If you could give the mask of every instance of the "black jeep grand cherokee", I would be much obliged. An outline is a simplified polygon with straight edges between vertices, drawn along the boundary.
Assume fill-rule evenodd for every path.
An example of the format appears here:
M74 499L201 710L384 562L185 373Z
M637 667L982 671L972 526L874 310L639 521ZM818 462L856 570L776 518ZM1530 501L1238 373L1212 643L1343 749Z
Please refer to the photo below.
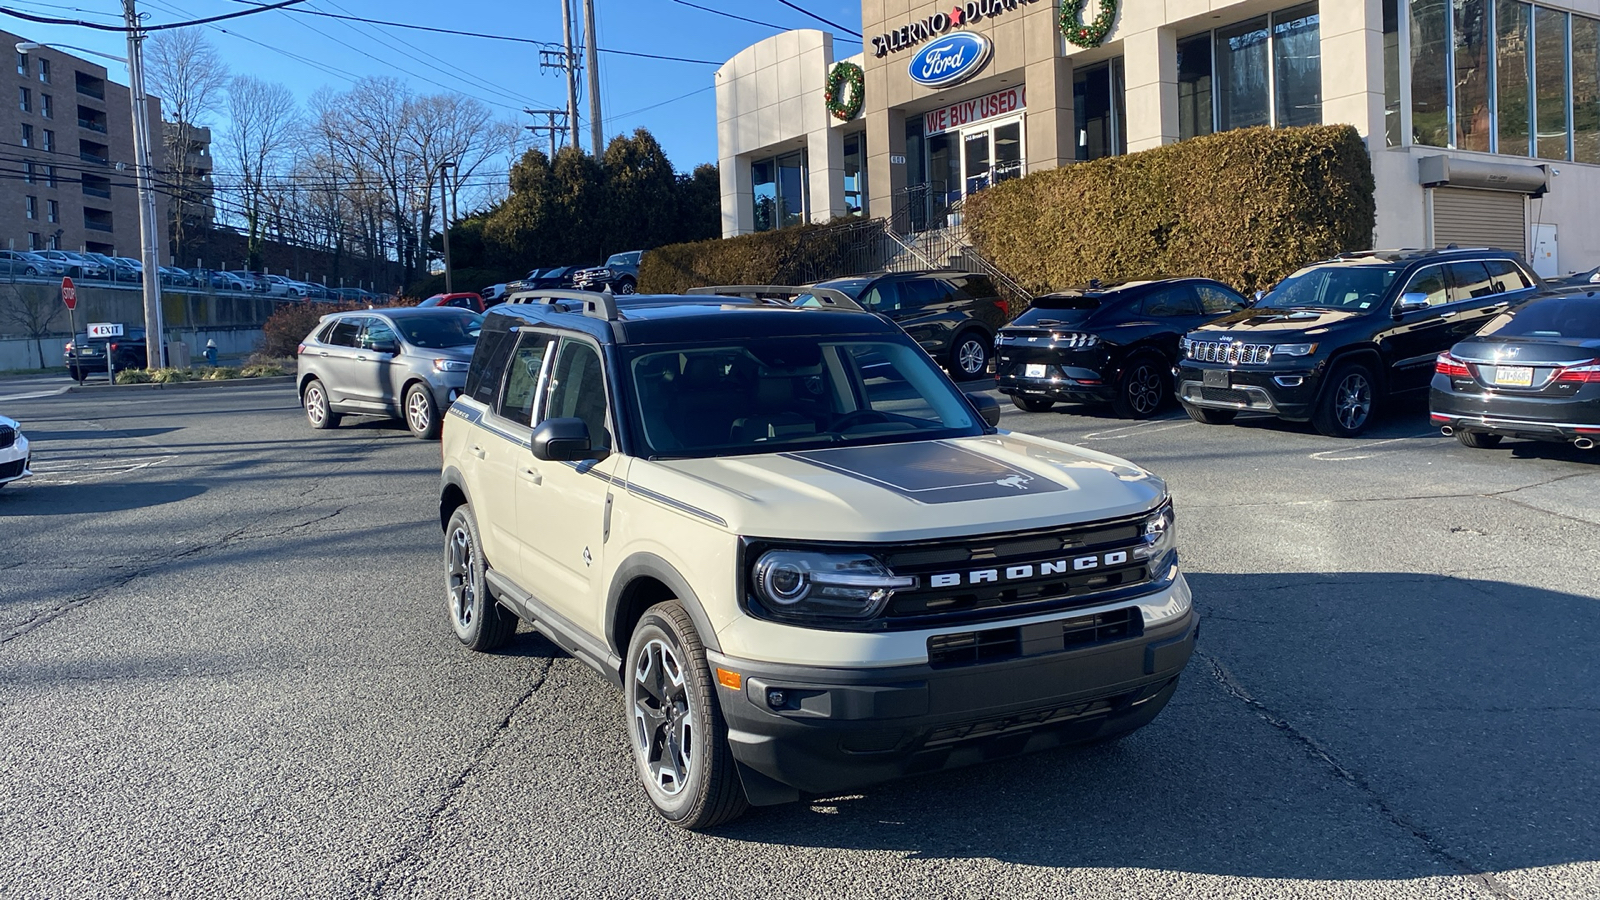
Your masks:
M1378 251L1349 254L1304 268L1280 282L1252 308L1220 319L1191 332L1181 345L1178 396L1191 418L1207 424L1228 424L1240 411L1264 413L1295 421L1310 420L1323 435L1353 438L1364 430L1382 396L1428 389L1437 355L1473 333L1497 313L1530 297L1541 282L1514 253L1490 249L1451 249Z

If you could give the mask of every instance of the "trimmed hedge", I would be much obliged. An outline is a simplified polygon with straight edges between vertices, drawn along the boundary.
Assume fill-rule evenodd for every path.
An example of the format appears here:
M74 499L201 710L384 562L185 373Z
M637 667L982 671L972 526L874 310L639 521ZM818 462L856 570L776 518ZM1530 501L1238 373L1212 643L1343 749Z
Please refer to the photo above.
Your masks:
M681 293L692 287L737 284L801 284L855 272L869 255L861 253L862 219L850 218L827 223L791 227L727 238L668 245L646 252L641 259L638 289L644 293Z
M1082 285L1092 279L1115 281L1168 276L1205 276L1247 291L1267 287L1311 261L1370 247L1374 226L1374 185L1369 156L1358 133L1348 125L1233 130L1137 153L1044 171L994 186L965 200L965 220L971 240L982 255L1026 286L1040 292Z

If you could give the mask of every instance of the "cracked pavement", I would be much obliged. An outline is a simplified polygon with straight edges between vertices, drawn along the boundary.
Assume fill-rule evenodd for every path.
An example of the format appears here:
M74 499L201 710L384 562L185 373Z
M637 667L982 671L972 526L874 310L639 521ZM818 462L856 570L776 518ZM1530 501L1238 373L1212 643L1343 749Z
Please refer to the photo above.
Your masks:
M655 818L633 777L617 692L540 638L526 633L504 654L472 655L457 645L442 611L436 504L438 450L391 424L353 420L331 432L310 432L280 386L217 391L86 393L9 402L34 444L42 474L0 493L0 897L829 897L1586 898L1600 897L1600 701L1594 637L1600 625L1600 454L1522 442L1474 452L1427 430L1425 411L1406 406L1360 442L1335 442L1300 426L1258 420L1221 428L1191 424L1178 413L1141 425L1068 408L1038 415L1006 409L1005 425L1128 457L1166 477L1176 498L1184 563L1204 618L1198 654L1169 709L1149 728L1114 746L1043 754L754 813L709 835L685 835Z

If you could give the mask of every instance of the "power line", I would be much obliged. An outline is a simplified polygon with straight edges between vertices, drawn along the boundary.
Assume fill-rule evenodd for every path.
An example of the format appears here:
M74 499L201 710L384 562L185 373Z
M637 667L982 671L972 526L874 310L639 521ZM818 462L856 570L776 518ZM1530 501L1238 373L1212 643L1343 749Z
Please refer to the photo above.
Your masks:
M149 32L194 26L232 19L257 13L286 8L307 0L279 0L279 2L262 5L253 5L251 9L236 12L186 21L140 26L140 31ZM79 26L103 31L124 32L128 30L125 26L104 24L53 17L40 16L0 7L0 13L29 21L44 24Z
M858 38L863 37L860 33L845 27L803 8L789 0L777 0L783 5L803 14L832 28Z
M704 6L685 0L672 0L672 2L719 16L755 25L774 30L782 30L780 26L771 23L748 18L710 7ZM861 41L848 38L840 38L836 36L836 40L842 40L849 43L861 43ZM852 30L851 34L856 34Z
M717 85L711 84L682 95L644 107L606 117L607 123L661 107L714 89Z

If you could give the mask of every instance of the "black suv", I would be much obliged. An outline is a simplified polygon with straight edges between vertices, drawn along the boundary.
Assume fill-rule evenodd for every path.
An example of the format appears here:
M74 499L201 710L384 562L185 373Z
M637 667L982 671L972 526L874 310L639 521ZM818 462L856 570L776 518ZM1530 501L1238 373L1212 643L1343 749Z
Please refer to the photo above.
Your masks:
M861 276L835 279L814 285L847 295L865 310L884 315L901 327L958 380L969 380L986 374L996 333L1010 318L1008 305L987 276L955 271L935 271ZM805 293L794 301L799 306L826 306Z
M1188 331L1250 306L1242 296L1222 283L1197 277L1090 286L1034 298L1029 309L998 333L996 371L999 392L1010 395L1017 408L1033 412L1047 411L1055 402L1111 403L1117 414L1125 418L1147 418L1155 415L1170 398L1173 367L1177 364L1179 343Z
M71 377L81 383L91 376L107 375L107 351L113 356L111 361L116 371L127 369L145 369L147 364L147 350L144 330L140 328L125 329L123 336L109 339L90 339L86 333L79 333L63 347L64 362Z
M1193 419L1206 424L1230 423L1239 412L1259 412L1294 421L1310 420L1325 436L1352 437L1363 432L1380 397L1428 389L1437 355L1475 332L1497 313L1530 297L1541 283L1515 253L1491 249L1374 251L1349 254L1303 268L1279 283L1251 308L1208 324L1186 336L1178 377L1180 401Z

